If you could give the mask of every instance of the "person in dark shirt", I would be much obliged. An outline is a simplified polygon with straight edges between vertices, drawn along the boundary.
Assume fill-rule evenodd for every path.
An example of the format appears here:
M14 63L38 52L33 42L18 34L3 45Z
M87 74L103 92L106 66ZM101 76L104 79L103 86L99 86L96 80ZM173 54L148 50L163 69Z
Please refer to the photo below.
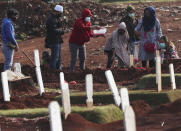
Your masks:
M136 25L137 27L138 21L135 17L135 9L134 7L129 5L126 10L126 15L121 19L120 23L123 22L125 22L129 36L129 43L128 47L132 55L134 51L134 42L135 42L139 40L137 36L136 36L134 32Z
M62 27L61 23L59 22L59 18L60 18L63 12L63 7L59 5L56 5L53 11L48 18L47 22L46 23L46 30L47 32L45 40L45 46L46 48L50 48L51 50L50 67L50 68L54 69L58 69L60 70L62 69L61 64L61 45L63 42L61 35L65 34L64 33L64 32L61 27Z

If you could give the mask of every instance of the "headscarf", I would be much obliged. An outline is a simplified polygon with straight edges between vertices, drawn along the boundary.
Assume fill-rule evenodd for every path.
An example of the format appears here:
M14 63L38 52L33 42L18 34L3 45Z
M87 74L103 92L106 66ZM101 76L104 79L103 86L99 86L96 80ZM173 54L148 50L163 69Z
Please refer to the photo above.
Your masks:
M148 6L150 7L145 8L144 12L143 23L143 27L145 32L150 32L148 31L152 30L155 25L156 17L155 10L152 6ZM150 13L149 19L147 16L146 18L145 11L149 11Z
M127 41L129 37L128 32L126 26L127 25L123 22L121 22L118 27L118 28L113 35L115 35L115 37L113 37L114 43L115 52L117 56L121 59L126 66L129 66L130 63L128 62L130 62L129 59L128 42ZM121 36L118 32L119 29L122 29L126 32L122 35Z
M118 42L116 43L120 43L120 40L122 44L127 44L127 41L129 37L128 32L126 26L127 25L123 22L121 22L118 27L116 33L117 31L117 40ZM118 32L119 29L123 29L125 31L124 35L120 35Z
M92 16L92 14L90 10L86 8L84 8L82 12L82 18L89 17L87 16Z

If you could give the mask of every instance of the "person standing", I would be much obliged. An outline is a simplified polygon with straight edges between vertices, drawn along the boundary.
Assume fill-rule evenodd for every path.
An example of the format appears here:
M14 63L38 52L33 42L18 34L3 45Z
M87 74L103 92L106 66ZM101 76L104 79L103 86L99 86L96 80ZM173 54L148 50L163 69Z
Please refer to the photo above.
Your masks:
M118 60L118 67L123 67L121 68L128 67L129 67L130 63L129 54L130 56L130 51L128 49L128 42L129 36L126 26L127 25L123 22L121 22L116 30L112 32L112 33L108 39L107 39L104 51L107 55L108 57L107 68L111 68L112 63L113 63L114 58L115 56Z
M144 9L144 15L142 19L139 23L135 29L135 33L139 36L140 36L141 43L140 44L139 54L139 58L142 62L142 67L146 67L146 64L148 60L149 62L149 67L153 67L155 65L155 61L156 49L158 49L159 48L158 43L159 45L159 41L162 35L162 31L160 25L160 23L156 16L155 9L151 6L150 6Z
M85 43L89 41L91 37L102 36L104 35L94 35L92 31L93 28L97 28L98 27L93 27L90 22L92 14L90 10L86 8L84 8L82 13L82 17L76 20L74 24L73 28L69 41L70 55L71 53L70 69L72 73L75 69L76 61L78 55L79 57L79 66L81 70L85 70L85 66L86 52L86 48Z
M50 48L51 50L50 67L50 68L54 69L58 69L60 70L62 69L61 64L61 45L63 42L62 37L61 39L61 35L65 34L64 33L64 32L61 28L62 26L60 22L59 23L59 18L60 18L63 12L63 7L60 5L56 5L53 11L48 18L47 22L46 23L46 29L47 33L46 31L45 46L46 48Z
M17 20L19 12L15 9L11 8L13 9L8 9L7 13L7 17L2 20L2 26L1 30L2 40L2 50L4 57L4 71L8 70L12 70L11 69L13 62L14 50L17 51L18 51L19 47L17 42L15 38L15 31L13 23Z
M125 22L129 36L129 40L128 47L132 55L134 52L134 45L135 47L134 43L139 40L139 39L135 33L134 31L136 26L137 26L138 22L138 21L135 17L135 8L133 6L129 5L126 10L126 14L125 17L122 18L120 22L121 24L121 22Z

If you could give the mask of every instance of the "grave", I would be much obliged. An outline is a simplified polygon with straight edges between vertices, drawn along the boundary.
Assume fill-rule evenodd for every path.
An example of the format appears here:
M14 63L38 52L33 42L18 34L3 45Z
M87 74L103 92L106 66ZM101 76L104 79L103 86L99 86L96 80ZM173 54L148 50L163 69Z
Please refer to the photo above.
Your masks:
M1 78L3 90L3 95L4 101L10 101L10 98L9 87L8 83L7 72L1 72Z
M131 106L126 106L124 114L124 121L123 119L124 123L124 127L125 131L136 131L136 125L135 114Z
M92 107L93 105L93 78L92 74L88 74L87 76L86 74L86 92L87 98L86 103L88 108Z
M173 90L177 88L176 87L175 77L173 64L172 63L170 64L169 65L170 76L171 86Z
M122 107L122 111L125 112L126 107L129 106L130 106L129 97L127 88L121 88L120 90L120 94L122 102L121 103Z
M54 101L52 101L49 105L48 107L49 109L50 125L50 127L51 131L63 131L62 124L61 116L60 109L58 102Z
M63 110L64 118L66 119L71 112L71 111L70 96L68 83L64 83L64 85L62 89L62 102Z
M36 74L39 88L40 93L40 97L44 92L44 87L41 73L40 65L39 54L38 50L34 50L34 59L36 67L35 70L36 70Z
M121 103L121 98L118 92L118 90L113 76L112 72L109 70L105 72L106 78L108 82L109 88L111 89L114 99L116 106L118 106L119 107Z

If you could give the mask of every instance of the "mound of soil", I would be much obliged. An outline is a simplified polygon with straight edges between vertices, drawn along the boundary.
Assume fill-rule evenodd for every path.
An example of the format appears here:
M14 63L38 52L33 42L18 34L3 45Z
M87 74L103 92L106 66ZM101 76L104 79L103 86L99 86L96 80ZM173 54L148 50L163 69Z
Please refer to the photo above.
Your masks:
M176 113L180 113L181 111L181 99L180 99L176 100L176 101L172 103L164 104L153 109L148 113L152 114L167 114L172 113L170 114Z
M9 102L4 102L3 98L0 99L0 109L18 109L33 108L45 107L47 108L49 103L58 95L60 94L56 93L44 93L41 97L38 93L38 95L30 96L17 96L11 97L11 101Z
M14 2L16 3L9 4L8 2L4 2L0 3L1 12L0 13L0 21L4 18L6 13L6 9L10 6L15 8L20 12L20 16L16 23L16 27L17 38L22 39L31 38L35 36L37 37L46 35L45 34L45 24L49 14L53 8L54 8L55 4L50 4L43 2L40 0L36 0L26 1L23 0L19 1ZM104 5L98 3L92 2L71 2L67 3L63 2L58 3L64 7L64 12L62 17L61 18L61 23L62 21L64 27L62 28L66 31L70 31L73 26L74 20L80 17L81 17L81 13L84 7L85 8L89 8L92 12L93 16L91 19L91 23L95 25L100 25L104 26L119 20L122 15L123 17L124 13L123 14L124 9L122 8L116 8L112 6Z
M133 101L131 102L131 106L132 106L135 113L136 117L142 117L151 110L151 108L149 104L148 104L143 100L136 100L138 101Z

